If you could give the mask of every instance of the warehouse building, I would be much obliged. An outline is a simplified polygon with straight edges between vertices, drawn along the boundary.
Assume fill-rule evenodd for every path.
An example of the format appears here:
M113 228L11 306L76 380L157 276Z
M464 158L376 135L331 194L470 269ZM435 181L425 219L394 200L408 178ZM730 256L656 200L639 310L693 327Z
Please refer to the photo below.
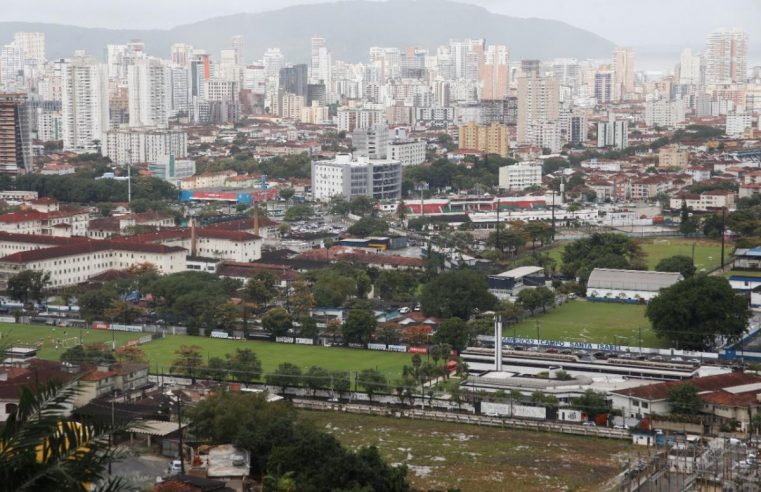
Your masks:
M669 287L682 280L682 275L677 272L661 272L615 269L595 268L590 275L587 285L587 297L589 301L609 302L646 303L657 295L661 289Z

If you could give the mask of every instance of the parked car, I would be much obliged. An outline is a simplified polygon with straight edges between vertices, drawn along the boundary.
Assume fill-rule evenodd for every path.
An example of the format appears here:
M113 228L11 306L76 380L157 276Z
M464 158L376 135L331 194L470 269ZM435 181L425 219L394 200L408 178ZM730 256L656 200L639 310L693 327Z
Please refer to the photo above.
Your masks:
M173 460L170 465L169 470L169 474L171 475L178 474L181 472L182 468L182 464L180 460Z

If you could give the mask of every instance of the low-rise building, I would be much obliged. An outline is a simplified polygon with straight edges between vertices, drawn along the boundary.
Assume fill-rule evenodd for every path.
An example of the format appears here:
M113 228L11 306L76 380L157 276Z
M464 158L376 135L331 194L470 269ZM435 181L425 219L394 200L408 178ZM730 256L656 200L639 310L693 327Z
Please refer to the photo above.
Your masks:
M534 186L540 186L542 182L542 165L537 162L522 162L517 164L505 166L499 168L499 185L500 189L511 190L521 190Z
M587 284L587 299L591 301L639 303L645 303L658 295L660 289L670 287L684 278L679 272L661 272L615 269L595 268L590 275Z
M523 266L495 275L489 275L487 279L490 292L500 299L508 298L516 295L520 290L530 287L536 287L545 285L546 278L542 267L527 266Z
M731 422L738 422L740 432L748 432L751 419L761 410L761 377L743 372L734 372L725 374L694 378L681 381L672 381L612 391L611 396L613 409L620 410L624 416L642 418L655 415L665 415L671 413L670 393L673 388L683 384L689 384L698 388L698 398L703 402L700 412L704 417L704 424L712 431L718 431L722 425Z
M665 168L678 168L683 169L687 167L689 162L689 153L687 149L679 145L667 145L659 149L658 156L658 167Z

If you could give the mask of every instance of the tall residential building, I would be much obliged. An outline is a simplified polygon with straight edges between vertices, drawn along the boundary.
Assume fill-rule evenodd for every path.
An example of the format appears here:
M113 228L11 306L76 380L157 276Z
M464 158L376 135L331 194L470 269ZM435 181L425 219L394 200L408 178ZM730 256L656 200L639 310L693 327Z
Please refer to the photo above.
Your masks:
M389 130L387 125L383 124L379 124L366 128L357 128L352 133L352 146L355 149L354 154L359 157L366 157L372 159L387 159L389 139Z
M541 60L535 59L525 59L521 61L521 71L524 77L542 77L541 68Z
M691 84L696 85L700 84L701 74L701 60L699 55L693 55L691 48L687 48L680 54L679 75L679 84Z
M634 92L635 79L634 75L635 63L635 53L633 48L627 47L615 48L613 52L613 69L614 75L613 100L622 100L628 95Z
M401 197L402 177L402 166L399 161L387 160L371 160L361 157L355 158L350 154L337 154L333 161L313 161L311 168L311 186L314 199L320 201L328 200L334 196L342 196L348 200L356 196L367 196L377 200L397 200Z
M288 93L303 97L306 101L307 94L308 78L308 68L306 64L295 65L281 68L279 74L279 89Z
M507 126L496 123L493 123L487 126L477 125L474 121L465 125L459 127L459 148L463 149L479 151L485 154L496 154L506 158L509 150L509 135Z
M2 46L4 47L0 48L0 89L11 90L22 88L23 76L24 58L22 49L13 43Z
M63 136L64 150L83 151L92 151L96 149L96 141L103 142L104 134L109 128L109 112L108 75L106 66L98 64L94 59L83 56L76 56L64 64L62 76L62 102Z
M169 70L160 59L153 58L135 60L135 64L130 66L128 70L129 105L129 123L131 127L149 126L163 128L168 127L168 119L171 102L168 96L169 81Z
M503 45L490 45L487 49L484 55L484 62L481 66L480 75L482 86L481 100L493 100L506 98L508 94L509 82L509 51L507 47Z
M32 138L29 108L26 94L20 93L0 93L0 173L6 173L15 174L31 170L32 164Z
M747 129L752 127L752 115L748 112L741 112L733 111L728 113L727 112L725 131L726 135L732 137L741 137Z
M169 113L171 117L176 117L180 115L188 116L190 108L190 72L187 65L177 65L169 67L168 72L169 80L168 84L169 96Z
M608 112L608 122L597 122L597 148L612 147L618 149L625 149L628 145L628 122L625 120L616 120L614 112Z
M705 52L705 84L724 84L744 82L747 76L747 35L743 30L735 29L730 31L715 31L709 35Z
M577 112L572 111L568 119L567 140L570 143L577 145L585 142L587 138L587 115L582 111Z
M685 105L682 99L671 101L660 99L659 100L649 101L645 102L645 122L648 127L660 126L663 127L675 127L676 125L685 121Z
M599 70L595 75L595 85L594 96L597 100L598 104L607 104L613 100L614 76L614 72L607 70Z
M170 58L172 65L185 67L189 66L192 56L193 48L190 44L182 43L176 43L171 46L171 54Z
M310 81L319 81L319 74L321 70L320 64L321 62L320 50L326 47L325 39L320 36L313 36L310 41L310 58L309 75Z
M187 157L187 134L185 130L177 129L127 128L106 131L103 149L105 155L118 165L132 165L140 163L157 164L170 155L178 159Z
M40 32L18 32L14 34L14 39L13 44L22 50L22 53L25 63L32 63L37 65L41 65L46 61L45 42L45 34Z
M517 142L522 145L535 143L535 139L531 131L531 124L535 122L546 121L554 122L558 120L560 107L559 103L560 91L558 81L553 78L531 76L518 78Z
M232 48L235 54L235 65L241 65L245 64L244 53L244 39L242 35L236 35L232 37Z
M272 79L277 80L281 68L282 68L284 61L284 57L279 48L268 48L263 55L263 63L265 71L265 77L268 79Z

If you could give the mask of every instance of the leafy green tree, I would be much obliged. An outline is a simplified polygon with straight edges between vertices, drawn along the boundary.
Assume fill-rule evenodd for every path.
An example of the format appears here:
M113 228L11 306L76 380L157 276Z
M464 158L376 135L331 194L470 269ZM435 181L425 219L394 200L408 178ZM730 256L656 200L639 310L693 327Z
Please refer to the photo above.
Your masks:
M273 308L265 313L261 320L263 328L269 332L274 336L285 336L293 327L292 319L288 311L282 308Z
M483 310L492 309L497 303L496 297L488 291L488 284L484 275L473 270L457 270L440 274L423 287L421 299L422 309L426 314L445 318L456 317L466 320L470 318L476 309Z
M581 284L585 286L591 271L595 268L645 269L644 255L639 245L632 239L621 234L607 233L596 233L588 237L574 241L566 246L562 255L563 264L562 268L563 274L576 276Z
M385 390L388 384L386 377L383 373L375 369L365 369L359 373L357 377L357 385L363 388L371 400L372 400L373 395Z
M287 201L291 199L295 194L295 190L292 188L284 188L279 190L279 195L282 199Z
M679 348L699 350L710 350L716 347L722 338L731 341L737 340L746 329L750 313L746 300L734 292L726 279L722 277L695 275L660 291L659 295L649 302L646 309L646 315L658 337L666 339L671 346L675 345Z
M363 216L371 214L375 208L375 200L374 200L367 196L362 195L358 195L351 199L349 205L351 213L356 215Z
M540 294L534 289L523 289L517 293L516 299L517 303L522 307L530 311L533 316L535 311L542 306L542 299Z
M316 305L324 307L338 307L344 304L349 297L357 294L356 280L331 270L326 270L328 271L320 272L319 277L313 286L312 291Z
M288 209L282 219L289 222L307 220L314 216L314 211L310 205L297 204L292 206Z
M592 416L608 412L610 409L610 404L607 399L605 393L601 392L597 392L591 389L587 389L582 395L576 398L572 399L572 405Z
M113 299L107 308L102 313L105 318L110 321L120 323L132 323L140 317L143 313L141 309L131 303L117 299Z
M250 382L259 379L262 373L262 365L256 354L248 348L244 349L238 348L232 355L228 354L227 369L237 381Z
M274 372L266 374L265 378L267 386L279 386L284 393L288 387L297 387L301 385L302 377L302 372L299 366L289 362L280 363Z
M44 299L44 291L50 281L50 273L36 270L22 270L22 271L10 277L7 282L7 291L9 296L13 299L25 303L31 301L42 302Z
M316 366L311 366L307 372L303 377L305 386L311 390L313 395L315 394L318 389L326 389L330 388L332 378L330 372L323 368Z
M419 283L417 277L412 273L404 271L388 270L382 270L375 281L375 294L386 300L397 301L408 301L414 298Z
M346 231L353 236L361 237L376 236L383 236L387 234L389 227L387 222L383 219L378 217L367 216L362 218L350 226Z
M534 289L540 307L544 310L542 311L546 313L548 307L554 306L555 302L555 294L552 290L545 286L540 286Z
M298 320L299 321L298 336L304 338L316 339L319 335L319 329L317 323L315 319L310 317L303 317Z
M104 318L104 312L111 304L111 302L117 298L116 294L106 289L93 289L79 295L77 299L81 315L86 321L91 322L95 320Z
M361 309L351 309L342 326L342 334L345 341L349 343L358 343L367 344L374 332L377 326L377 321L373 313L367 310Z
M691 276L695 273L696 269L691 257L684 255L676 255L660 260L656 266L655 270L661 272L676 272L681 273L684 278L687 278Z
M470 331L467 325L462 319L454 317L445 320L440 323L433 337L434 344L446 344L458 352L462 352L467 346L470 341Z
M274 297L275 293L271 287L267 285L261 280L257 278L250 278L246 283L244 288L243 297L248 301L258 306L264 306Z
M347 371L335 371L331 373L332 385L333 389L338 395L340 397L347 392L351 391L351 374Z
M202 369L200 373L203 377L218 380L226 380L229 374L229 368L228 361L221 357L214 356L216 357L210 357L205 368Z
M98 483L98 491L114 492L127 489L127 483L122 477L110 477L108 473L109 464L119 460L118 450L108 445L108 436L119 429L107 423L92 424L75 422L66 416L77 394L76 385L62 385L56 381L43 384L19 386L19 404L8 416L0 432L0 478L3 490L14 491L37 491L42 492L86 490L86 484Z
M170 373L181 375L189 375L198 374L199 369L201 369L203 365L203 358L201 352L201 347L194 345L189 346L183 345L175 350L175 358L172 362L170 368Z
M683 415L695 415L699 413L702 408L703 403L699 396L699 390L695 385L688 383L673 385L669 390L668 402L671 406L671 413Z
M348 201L341 195L336 195L331 198L329 204L329 209L331 214L344 216L349 214L351 210L351 207Z
M316 300L309 288L308 284L303 280L298 280L292 284L293 294L288 297L288 305L291 312L297 317L308 317L315 305Z

